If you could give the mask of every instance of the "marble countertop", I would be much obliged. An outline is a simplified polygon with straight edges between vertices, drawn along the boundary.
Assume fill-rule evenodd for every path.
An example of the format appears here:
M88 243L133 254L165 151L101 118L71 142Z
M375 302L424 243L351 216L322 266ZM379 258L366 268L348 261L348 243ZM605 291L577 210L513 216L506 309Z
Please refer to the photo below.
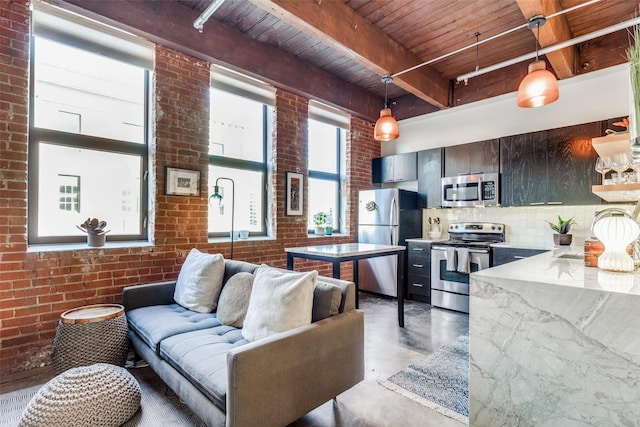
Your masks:
M385 245L379 244L353 243L347 243L345 244L310 246L289 248L285 248L286 252L294 254L313 254L322 255L330 257L348 257L353 256L388 252L389 251L400 251L406 248L403 246Z
M447 238L443 237L438 239L418 238L413 238L405 239L406 242L419 242L417 243L423 242L427 243L432 242L439 242L448 240Z
M590 289L634 295L640 295L640 270L627 273L611 272L592 267L585 267L582 252L578 252L572 247L547 252L510 263L473 273L470 277L501 279L507 281L529 282L533 285L538 283L585 289Z

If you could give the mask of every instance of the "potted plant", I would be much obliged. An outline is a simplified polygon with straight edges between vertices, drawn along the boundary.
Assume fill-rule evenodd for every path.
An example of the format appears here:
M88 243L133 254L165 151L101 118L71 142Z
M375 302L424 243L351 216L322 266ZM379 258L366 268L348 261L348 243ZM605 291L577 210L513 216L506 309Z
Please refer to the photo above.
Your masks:
M327 216L325 227L325 235L332 235L333 233L333 219L331 210Z
M630 142L630 149L633 158L640 156L640 116L639 118L640 111L640 26L636 25L629 30L630 36L630 45L626 50L626 55L629 62L631 89L630 122L628 126Z
M327 222L327 217L328 217L327 213L320 211L322 212L315 213L313 217L315 228L315 234L320 235L324 235L325 233L325 226Z
M110 230L105 231L104 229L107 225L106 221L100 220L96 218L88 218L85 222L76 227L87 234L87 240L88 246L93 247L100 247L105 245L106 235Z
M553 235L554 245L570 245L572 242L572 234L568 234L573 223L575 225L574 216L567 220L563 220L558 214L558 219L557 223L547 222L553 230L557 233Z

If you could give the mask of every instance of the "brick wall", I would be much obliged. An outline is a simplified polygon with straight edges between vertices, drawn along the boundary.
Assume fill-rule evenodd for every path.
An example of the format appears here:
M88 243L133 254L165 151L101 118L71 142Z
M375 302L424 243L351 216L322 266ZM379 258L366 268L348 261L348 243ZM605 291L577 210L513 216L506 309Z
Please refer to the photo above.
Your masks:
M28 250L26 241L27 219L28 64L29 46L28 1L0 1L0 378L0 382L29 374L29 370L50 365L51 346L59 314L68 309L87 304L119 302L123 286L177 278L182 261L193 246L210 253L220 252L229 257L230 243L209 243L207 237L207 188L209 97L209 65L205 62L163 47L157 47L153 82L154 136L151 148L150 184L151 246L138 247L43 251ZM286 265L285 247L350 242L355 241L357 190L371 187L370 158L380 156L380 146L372 139L372 123L352 118L347 147L348 237L308 238L306 231L306 213L301 217L285 216L285 172L290 171L306 174L307 155L306 150L307 100L278 89L274 114L272 196L272 239L261 241L242 241L234 243L234 258L281 267ZM164 169L166 165L202 170L202 197L163 196ZM332 275L329 264L296 260L296 269L305 270L317 267L322 275ZM352 271L348 262L343 269L343 278L351 279Z

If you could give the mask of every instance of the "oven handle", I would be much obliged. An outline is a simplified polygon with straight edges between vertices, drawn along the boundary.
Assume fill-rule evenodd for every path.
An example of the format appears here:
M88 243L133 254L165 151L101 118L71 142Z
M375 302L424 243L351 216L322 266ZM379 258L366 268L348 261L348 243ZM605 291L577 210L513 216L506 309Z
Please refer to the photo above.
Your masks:
M488 254L489 252L489 250L477 249L469 249L469 253L475 253L484 254ZM432 250L437 250L446 251L446 248L444 247L434 246L433 245Z

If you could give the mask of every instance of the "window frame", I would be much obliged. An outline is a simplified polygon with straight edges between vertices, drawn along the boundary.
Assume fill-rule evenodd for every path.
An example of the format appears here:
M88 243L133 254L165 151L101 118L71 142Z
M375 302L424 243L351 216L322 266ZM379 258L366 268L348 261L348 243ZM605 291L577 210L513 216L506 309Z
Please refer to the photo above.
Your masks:
M38 174L40 161L39 148L40 143L120 154L140 156L140 195L139 234L110 234L109 241L148 241L148 216L149 193L148 176L151 96L150 91L150 70L137 64L132 64L144 69L144 130L143 143L124 141L34 127L35 117L35 35L32 28L30 42L30 62L29 107L28 162L28 181L27 238L28 244L57 244L86 242L86 236L79 235L39 236L38 224L39 212L39 197ZM96 54L89 43L85 46L80 43L69 43L64 40L58 40L55 36L51 37L38 35L38 37L46 38L68 46L81 49ZM105 55L112 60L128 63L115 55Z
M314 179L335 182L337 187L336 198L335 202L336 208L336 212L334 212L334 224L335 222L335 215L337 215L337 227L332 231L337 234L341 234L344 226L343 209L344 159L343 158L345 151L344 147L347 130L330 121L325 121L320 118L310 116L307 120L313 120L334 127L336 136L335 142L336 146L336 173L327 172L308 169L309 180ZM306 232L310 235L315 235L315 228L309 228ZM307 197L311 197L311 192L307 190ZM310 217L313 215L310 211L307 216ZM342 139L343 131L345 135L345 140ZM310 136L307 140L310 141Z
M269 171L267 160L267 155L269 144L269 140L271 132L270 127L268 109L270 106L261 99L254 98L250 96L243 95L243 96L256 102L262 103L262 143L263 161L261 162L239 159L209 154L209 167L220 167L257 172L262 173L262 200L260 216L260 232L249 232L249 237L263 236L267 236L268 187ZM228 237L231 230L217 232L208 232L208 238ZM208 176L208 188L214 187L216 177ZM210 90L214 90L225 91L237 95L238 94L223 88L211 86ZM234 234L240 230L233 230ZM234 193L236 190L234 183ZM211 203L208 208L211 209Z

